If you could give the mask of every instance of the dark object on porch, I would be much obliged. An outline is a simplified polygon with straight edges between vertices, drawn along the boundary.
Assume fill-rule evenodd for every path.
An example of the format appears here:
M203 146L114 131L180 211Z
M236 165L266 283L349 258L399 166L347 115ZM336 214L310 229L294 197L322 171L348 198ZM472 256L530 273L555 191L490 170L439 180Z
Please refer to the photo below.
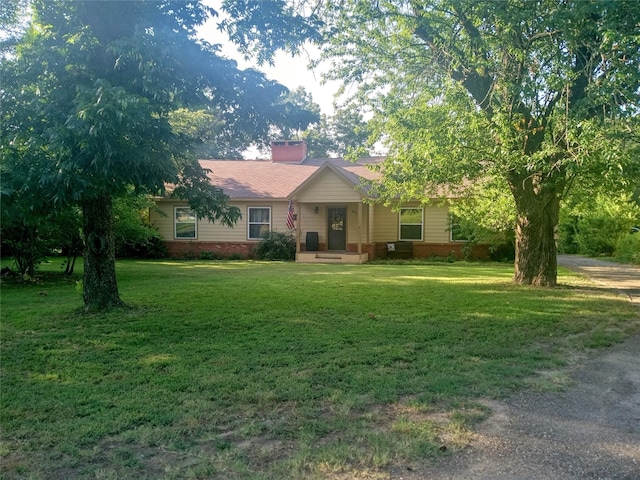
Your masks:
M307 232L306 237L306 242L305 247L306 251L318 251L319 247L319 241L318 232Z
M413 243L406 241L399 241L397 242L387 243L387 258L392 259L407 259L413 257Z

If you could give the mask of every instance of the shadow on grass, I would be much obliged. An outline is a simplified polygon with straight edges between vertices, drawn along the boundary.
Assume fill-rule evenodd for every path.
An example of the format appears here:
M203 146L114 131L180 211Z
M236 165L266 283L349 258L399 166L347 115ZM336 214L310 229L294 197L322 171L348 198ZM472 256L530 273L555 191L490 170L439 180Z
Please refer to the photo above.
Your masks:
M3 441L0 457L8 478L72 478L186 478L322 478L342 472L374 475L391 465L445 454L439 447L463 445L470 424L483 414L474 399L501 396L526 385L538 371L560 367L572 350L602 346L628 335L637 323L637 313L625 300L600 289L572 283L575 277L563 277L563 288L535 289L511 285L509 266L477 264L318 266L262 262L127 262L118 263L120 291L131 309L80 317L72 312L81 302L71 284L48 282L46 296L39 296L42 286L16 285L3 291L2 329Z

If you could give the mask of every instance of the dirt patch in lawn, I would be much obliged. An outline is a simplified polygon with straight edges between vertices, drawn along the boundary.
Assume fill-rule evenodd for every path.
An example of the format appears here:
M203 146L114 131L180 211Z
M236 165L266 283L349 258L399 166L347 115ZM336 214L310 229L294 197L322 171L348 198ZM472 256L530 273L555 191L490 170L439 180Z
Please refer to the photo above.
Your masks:
M561 378L566 385L559 391L525 391L504 401L483 401L493 413L479 425L468 448L459 454L441 460L438 464L410 470L400 467L392 469L387 478L409 480L437 479L462 480L513 480L525 478L529 480L559 478L566 480L603 479L627 480L638 479L640 475L640 335L635 335L614 347L585 358L578 359L570 369L553 374L554 378ZM624 295L640 306L640 268L581 257L572 256L558 259L564 265L588 276L597 283Z
M562 392L524 392L504 401L484 401L493 414L479 425L469 447L458 455L442 460L437 465L408 471L397 468L391 471L388 478L412 480L425 479L513 480L526 478L530 480L555 478L570 479L637 479L640 471L640 336L636 335L607 352L592 358L568 373L571 386Z

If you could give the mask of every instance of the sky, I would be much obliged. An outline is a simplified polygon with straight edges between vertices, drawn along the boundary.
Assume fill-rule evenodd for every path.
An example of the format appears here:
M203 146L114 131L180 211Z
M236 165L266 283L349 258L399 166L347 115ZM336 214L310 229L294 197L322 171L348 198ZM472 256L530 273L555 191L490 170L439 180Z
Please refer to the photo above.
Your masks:
M339 86L338 82L330 82L322 85L322 70L309 70L308 65L314 56L318 55L318 50L310 47L300 55L294 58L283 52L277 52L273 66L266 65L258 66L256 62L246 61L233 45L228 40L225 34L218 31L217 26L220 17L211 19L200 28L201 37L211 43L217 43L222 45L222 52L224 56L236 60L240 68L252 68L264 72L269 79L275 80L292 90L302 86L311 94L314 102L320 105L322 113L329 115L333 114L333 97ZM206 0L205 3L211 6L222 15L220 7L221 0Z

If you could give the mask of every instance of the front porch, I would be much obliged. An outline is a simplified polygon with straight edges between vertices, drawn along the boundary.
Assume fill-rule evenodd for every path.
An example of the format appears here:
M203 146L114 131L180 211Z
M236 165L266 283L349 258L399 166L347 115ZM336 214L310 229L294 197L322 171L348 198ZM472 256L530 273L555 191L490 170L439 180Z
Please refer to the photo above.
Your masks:
M369 243L368 220L364 214L369 212L368 207L360 203L346 202L342 204L325 204L321 202L305 203L296 201L294 209L297 213L296 246L296 262L303 263L341 263L362 264L373 258Z
M369 259L369 253L360 253L348 251L303 251L296 253L296 262L303 263L338 263L345 264L349 263L354 264L359 264L366 263Z
M372 209L365 201L366 196L360 188L361 178L326 161L321 167L290 194L289 199L292 203L295 219L296 261L302 263L352 263L357 264L366 262L373 258L369 249L371 234L370 230Z

